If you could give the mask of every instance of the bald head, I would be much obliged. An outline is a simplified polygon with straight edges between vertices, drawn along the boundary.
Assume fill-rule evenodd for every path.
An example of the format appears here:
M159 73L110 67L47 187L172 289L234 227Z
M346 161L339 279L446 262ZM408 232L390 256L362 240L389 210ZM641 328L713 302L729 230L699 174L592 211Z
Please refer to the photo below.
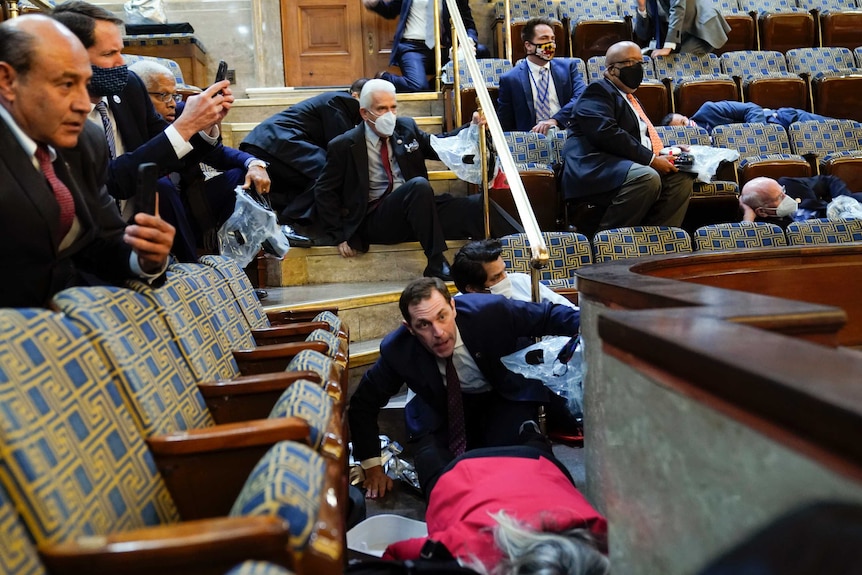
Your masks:
M639 57L638 59L642 60L641 49L636 43L629 41L621 41L610 46L607 51L605 57L605 67L618 63L619 63L636 58L634 55L636 52Z
M75 145L89 113L89 98L86 89L91 73L88 55L78 38L63 25L50 18L40 15L26 15L0 24L0 102L10 113L18 126L34 141L60 147L71 147Z
M605 69L604 76L618 88L625 93L633 93L640 83L643 73L642 67L643 63L643 57L640 47L632 41L623 41L614 44L607 49L605 60ZM631 72L638 72L636 75Z
M741 194L741 201L753 209L763 207L775 207L780 202L783 191L781 186L776 180L766 177L759 177L751 180L744 185Z

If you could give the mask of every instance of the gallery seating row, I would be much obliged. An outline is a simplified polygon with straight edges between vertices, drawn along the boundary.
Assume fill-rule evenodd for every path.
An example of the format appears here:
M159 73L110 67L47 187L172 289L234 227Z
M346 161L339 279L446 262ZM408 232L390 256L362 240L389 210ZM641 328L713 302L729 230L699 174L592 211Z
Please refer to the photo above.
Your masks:
M0 413L0 456L0 519L4 524L4 544L0 550L2 572L98 573L105 572L223 573L245 558L273 561L301 573L341 573L344 567L347 484L342 374L346 371L346 329L329 310L305 325L270 326L241 269L226 258L208 257L204 264L171 266L164 285L153 287L134 282L128 288L72 288L58 293L51 303L55 310L0 309ZM259 346L258 333L309 341ZM267 360L250 362L256 375L239 375L244 355Z
M549 265L540 272L540 281L553 289L564 292L573 291L577 284L577 272L581 267L608 261L663 254L689 253L695 251L720 251L751 248L824 245L862 242L862 220L839 220L816 219L791 223L785 231L775 224L763 222L737 222L707 225L699 228L691 235L681 228L658 226L642 226L600 231L590 239L581 233L542 232L549 254ZM503 249L501 256L508 270L529 274L531 254L525 233L501 237Z
M782 52L795 48L830 46L853 48L862 44L862 6L855 0L717 0L716 5L731 27L728 40L716 53L740 50L776 50ZM523 42L520 37L524 22L530 18L542 16L554 20L559 54L587 59L593 56L604 55L608 47L617 41L637 39L633 37L633 20L635 16L636 3L619 0L513 0L510 4L511 26L509 34L505 33L505 3L498 0L495 11L494 35L496 42L496 54L501 57L506 54L505 42L511 41L513 59L518 60L525 55Z

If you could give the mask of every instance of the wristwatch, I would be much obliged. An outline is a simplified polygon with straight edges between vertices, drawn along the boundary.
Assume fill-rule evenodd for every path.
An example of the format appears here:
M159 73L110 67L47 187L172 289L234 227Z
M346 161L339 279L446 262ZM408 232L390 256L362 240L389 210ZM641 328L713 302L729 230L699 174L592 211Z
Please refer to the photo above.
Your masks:
M258 159L253 159L248 163L247 168L249 168L257 166L267 169L269 164L266 162L262 160Z

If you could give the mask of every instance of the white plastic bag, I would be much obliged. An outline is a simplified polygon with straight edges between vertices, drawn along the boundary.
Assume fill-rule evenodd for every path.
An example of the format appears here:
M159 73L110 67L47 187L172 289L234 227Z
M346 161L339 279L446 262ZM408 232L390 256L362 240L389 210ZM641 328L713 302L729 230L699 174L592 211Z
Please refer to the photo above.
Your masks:
M221 255L231 257L242 267L246 267L259 252L264 242L269 242L269 251L273 251L277 257L283 257L290 247L278 224L276 215L271 209L255 200L250 193L238 185L235 189L236 201L234 212L218 231L219 250Z
M685 171L696 172L698 181L706 183L710 182L718 169L719 164L723 161L736 161L739 157L739 151L732 149L698 145L690 145L689 152L694 156L694 163L692 167Z
M826 213L829 220L838 221L848 219L858 219L862 218L862 204L851 196L838 196L831 201L827 207Z
M545 338L541 341L502 358L502 362L510 371L541 382L553 392L566 399L568 408L574 417L582 417L583 383L585 372L582 345L579 337L554 336Z
M127 24L163 24L167 23L167 17L165 12L163 0L130 0L124 4L124 8Z
M438 155L441 161L445 163L455 174L460 179L475 184L481 184L481 160L479 152L478 138L479 130L477 125L472 125L453 136L442 138L431 135L430 142L432 147Z

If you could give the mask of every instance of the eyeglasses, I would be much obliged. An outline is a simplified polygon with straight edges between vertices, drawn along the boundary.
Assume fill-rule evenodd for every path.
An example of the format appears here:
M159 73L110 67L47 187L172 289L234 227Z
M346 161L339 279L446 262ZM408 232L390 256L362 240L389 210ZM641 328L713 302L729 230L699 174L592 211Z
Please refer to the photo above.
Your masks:
M168 103L172 100L178 104L182 99L182 95L178 93L152 92L147 93L153 96L158 100L164 103Z

